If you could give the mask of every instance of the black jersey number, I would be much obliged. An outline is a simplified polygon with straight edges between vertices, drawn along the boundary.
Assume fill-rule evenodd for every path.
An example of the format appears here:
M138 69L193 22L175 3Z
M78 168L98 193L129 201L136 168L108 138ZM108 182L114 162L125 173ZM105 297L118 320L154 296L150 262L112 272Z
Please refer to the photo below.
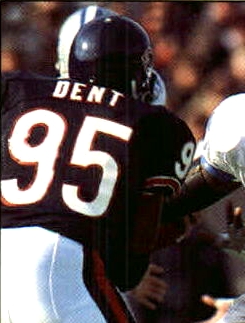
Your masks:
M26 205L35 203L41 200L47 194L54 177L55 169L55 163L67 129L67 122L64 117L59 114L44 108L38 108L22 115L17 119L10 137L8 141L8 146L11 157L21 165L36 165L36 171L35 176L29 186L23 189L19 189L17 178L2 180L1 185L3 203L13 205ZM66 205L72 210L81 214L89 216L99 216L103 214L109 205L118 176L118 166L115 160L109 153L95 150L91 150L91 145L95 136L98 131L124 141L129 141L132 132L131 128L118 123L101 118L89 116L86 116L76 139L69 164L84 167L91 165L100 165L103 171L97 195L93 200L89 202L81 200L78 196L79 187L75 185L62 184L62 198ZM31 146L27 141L30 132L33 127L42 124L47 128L45 139L38 146Z

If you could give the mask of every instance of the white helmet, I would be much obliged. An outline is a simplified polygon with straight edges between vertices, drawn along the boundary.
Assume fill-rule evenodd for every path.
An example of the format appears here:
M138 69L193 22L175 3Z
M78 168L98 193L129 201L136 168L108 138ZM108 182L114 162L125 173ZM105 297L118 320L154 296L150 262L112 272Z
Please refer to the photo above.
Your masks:
M70 54L70 50L74 39L80 28L82 26L90 21L101 17L105 17L109 16L116 15L116 13L108 9L94 5L87 6L89 7L79 9L72 14L65 20L60 29L58 38L57 55L58 61L57 59L56 68L59 72L61 78L68 78L69 76L68 67L68 63Z

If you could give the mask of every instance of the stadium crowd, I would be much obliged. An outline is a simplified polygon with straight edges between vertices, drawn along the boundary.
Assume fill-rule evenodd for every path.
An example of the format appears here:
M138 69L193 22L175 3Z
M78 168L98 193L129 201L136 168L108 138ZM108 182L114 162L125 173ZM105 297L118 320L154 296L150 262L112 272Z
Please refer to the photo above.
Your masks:
M57 37L60 26L66 17L77 9L90 4L96 4L126 15L142 24L149 34L153 43L156 68L165 81L168 95L168 107L187 122L198 141L202 137L205 121L215 106L225 97L233 93L245 91L245 2L239 2L117 2L10 2L3 2L1 3L2 11L2 31L1 62L3 71L19 68L32 70L47 75L56 75L55 69Z

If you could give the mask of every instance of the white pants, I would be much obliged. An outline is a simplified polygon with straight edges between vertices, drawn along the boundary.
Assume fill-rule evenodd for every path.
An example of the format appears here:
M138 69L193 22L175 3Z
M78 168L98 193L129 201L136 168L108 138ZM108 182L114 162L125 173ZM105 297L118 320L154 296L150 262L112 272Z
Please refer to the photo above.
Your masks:
M83 257L83 249L81 245L56 233L37 227L23 227L25 228L2 229L1 232L1 323L105 323L106 321L104 317L88 291L82 279Z

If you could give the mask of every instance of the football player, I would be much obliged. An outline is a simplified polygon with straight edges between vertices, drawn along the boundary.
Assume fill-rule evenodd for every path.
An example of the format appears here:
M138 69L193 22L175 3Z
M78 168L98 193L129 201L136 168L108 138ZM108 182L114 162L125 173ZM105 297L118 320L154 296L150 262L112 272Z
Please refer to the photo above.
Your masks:
M65 20L60 29L58 40L56 69L58 70L60 78L67 78L69 74L68 69L68 62L70 49L72 42L78 31L82 26L90 21L103 17L105 18L112 15L117 15L117 13L107 8L96 5L91 5L77 10ZM163 271L161 267L157 268L153 271L150 264L141 280L139 286L135 287L139 293L135 293L137 300L141 303L153 306L151 298L156 299L162 298L166 289L165 284L155 271ZM153 105L166 105L166 87L160 75L153 69L151 82L153 95L152 99L149 103ZM153 277L155 285L159 286L156 290L152 292L151 279L148 277ZM143 285L142 292L140 291ZM129 292L124 295L129 295Z
M5 75L3 80L2 135L2 178L1 182L2 220L2 322L21 323L115 322L119 323L134 322L115 285L122 289L129 289L137 283L148 265L149 250L145 246L135 245L138 236L144 235L147 247L152 245L159 225L159 205L154 201L161 200L179 190L190 167L195 147L194 138L186 124L160 105L148 105L153 96L152 77L152 52L149 37L139 24L126 17L114 16L93 20L81 27L70 47L67 78L54 79L25 72L17 72Z
M163 222L168 221L172 221L189 212L198 211L208 206L217 201L239 187L245 187L245 93L239 93L230 96L223 100L214 111L209 120L204 138L204 144L200 162L193 171L191 171L182 187L181 191L167 204L163 208ZM226 315L220 318L220 312L210 321L222 323L237 322L243 322L245 317L244 310L244 300L245 294L242 294L233 304Z
M92 20L94 20L103 17L105 18L112 15L117 15L117 13L104 7L96 5L90 5L90 6L79 9L66 19L60 29L58 39L57 58L56 69L58 70L60 78L65 78L69 75L68 70L68 61L71 44L80 27ZM135 293L137 300L144 305L149 304L154 307L151 299L162 299L162 295L164 295L166 290L165 284L155 271L163 271L160 267L153 270L152 269L150 264L136 289L139 293ZM153 95L152 99L149 103L153 105L166 105L166 87L160 75L153 69L151 84L153 89ZM158 283L158 287L152 292L153 289L151 284L152 278L154 280L155 287ZM126 300L130 293L126 293ZM142 287L142 293L140 292Z

